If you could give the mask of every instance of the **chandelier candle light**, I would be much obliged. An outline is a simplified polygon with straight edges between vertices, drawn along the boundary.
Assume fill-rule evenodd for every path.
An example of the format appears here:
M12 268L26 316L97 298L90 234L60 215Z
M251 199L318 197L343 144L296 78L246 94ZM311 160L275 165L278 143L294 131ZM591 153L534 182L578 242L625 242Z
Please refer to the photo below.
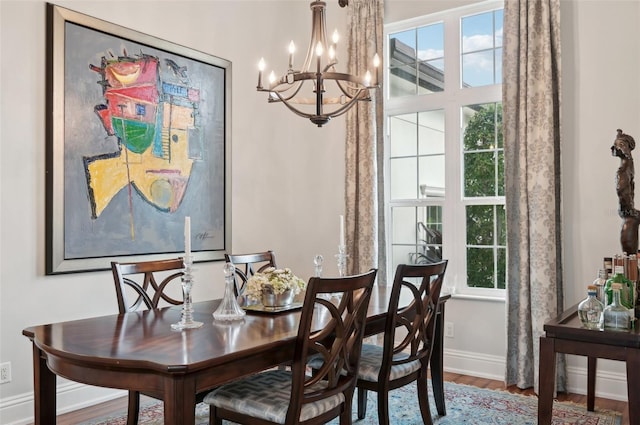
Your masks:
M326 1L313 1L310 5L312 12L312 25L311 38L306 57L300 69L294 69L294 56L296 48L292 40L289 45L288 68L285 74L277 78L275 72L271 71L267 87L263 86L263 75L266 65L263 57L259 62L259 67L257 90L269 93L268 102L280 102L297 115L309 119L320 128L332 118L342 115L359 101L371 101L371 91L378 88L380 59L377 53L374 55L372 63L375 69L372 77L370 70L362 77L336 71L337 59L336 52L339 35L336 29L332 35L332 44L327 43L325 11ZM306 98L300 92L307 81L314 95ZM334 93L329 94L325 82L335 81ZM348 4L348 0L340 0L340 4L343 8Z
M204 323L193 320L193 309L191 297L191 289L193 285L192 265L193 261L191 253L191 226L190 217L186 215L185 220L184 233L185 243L184 270L182 278L183 300L183 304L181 318L179 322L171 325L172 330L181 330L201 327Z

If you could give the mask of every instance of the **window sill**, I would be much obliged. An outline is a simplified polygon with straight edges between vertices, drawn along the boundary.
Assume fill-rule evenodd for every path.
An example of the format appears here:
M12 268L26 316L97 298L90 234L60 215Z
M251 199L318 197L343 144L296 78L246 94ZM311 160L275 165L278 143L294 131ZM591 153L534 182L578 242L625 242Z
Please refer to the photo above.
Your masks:
M501 302L505 302L506 300L504 296L494 295L495 296L487 295L471 294L459 293L455 292L451 294L451 298L454 299L473 300L478 301Z

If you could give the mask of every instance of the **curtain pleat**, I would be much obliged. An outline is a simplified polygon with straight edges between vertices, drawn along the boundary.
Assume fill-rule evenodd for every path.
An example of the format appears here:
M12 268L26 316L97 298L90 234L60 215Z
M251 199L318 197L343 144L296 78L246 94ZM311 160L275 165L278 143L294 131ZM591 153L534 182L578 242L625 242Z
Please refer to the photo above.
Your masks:
M505 155L506 210L508 237L507 330L507 347L506 384L538 390L539 346L540 337L544 334L543 324L563 312L561 215L560 146L560 9L559 0L507 0L504 10L503 97L503 115ZM556 387L558 391L566 390L566 367L564 356L558 355Z
M345 220L348 261L347 270L349 274L363 273L373 267L378 268L378 284L384 283L386 265L383 206L384 200L382 178L383 162L383 124L382 89L378 89L371 102L360 102L346 114L345 182ZM375 52L382 58L383 34L383 0L349 0L348 73L363 76L367 70L374 72L372 61ZM382 72L384 68L381 63L378 73L380 83L382 83Z

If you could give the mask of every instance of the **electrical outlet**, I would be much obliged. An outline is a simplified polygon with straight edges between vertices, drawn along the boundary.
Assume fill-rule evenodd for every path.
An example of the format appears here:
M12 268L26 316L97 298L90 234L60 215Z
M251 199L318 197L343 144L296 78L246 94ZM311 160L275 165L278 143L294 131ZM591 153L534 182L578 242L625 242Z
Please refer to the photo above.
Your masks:
M5 363L1 363L0 366L0 384L11 382L12 379L11 374L11 365L10 361Z
M445 322L444 336L450 338L454 338L454 324L451 322Z

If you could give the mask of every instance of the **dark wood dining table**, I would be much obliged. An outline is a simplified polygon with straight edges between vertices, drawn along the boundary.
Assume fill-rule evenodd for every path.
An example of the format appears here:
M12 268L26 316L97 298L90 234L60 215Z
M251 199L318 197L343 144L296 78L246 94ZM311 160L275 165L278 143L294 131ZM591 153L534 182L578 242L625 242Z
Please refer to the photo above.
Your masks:
M544 325L545 334L540 339L538 418L538 425L550 425L552 421L553 399L555 387L556 369L556 354L561 353L585 356L588 358L587 385L587 410L594 411L596 368L598 358L622 361L626 362L627 378L627 391L630 425L640 425L640 381L638 373L640 369L640 326L636 325L634 329L626 331L608 331L587 329L583 327L577 313L578 303Z
M34 384L34 424L39 425L56 424L56 375L88 385L139 391L164 401L164 424L194 424L196 394L247 375L286 363L292 359L300 314L300 310L273 314L249 312L241 322L218 322L211 315L221 300L194 302L194 319L205 324L200 328L174 332L170 325L179 321L181 316L180 306L84 319L29 327L23 330L23 335L32 340ZM445 415L443 376L443 329L446 295L441 298L430 370L437 410L440 415ZM366 334L373 335L383 331L390 288L380 286L375 289L369 305Z

